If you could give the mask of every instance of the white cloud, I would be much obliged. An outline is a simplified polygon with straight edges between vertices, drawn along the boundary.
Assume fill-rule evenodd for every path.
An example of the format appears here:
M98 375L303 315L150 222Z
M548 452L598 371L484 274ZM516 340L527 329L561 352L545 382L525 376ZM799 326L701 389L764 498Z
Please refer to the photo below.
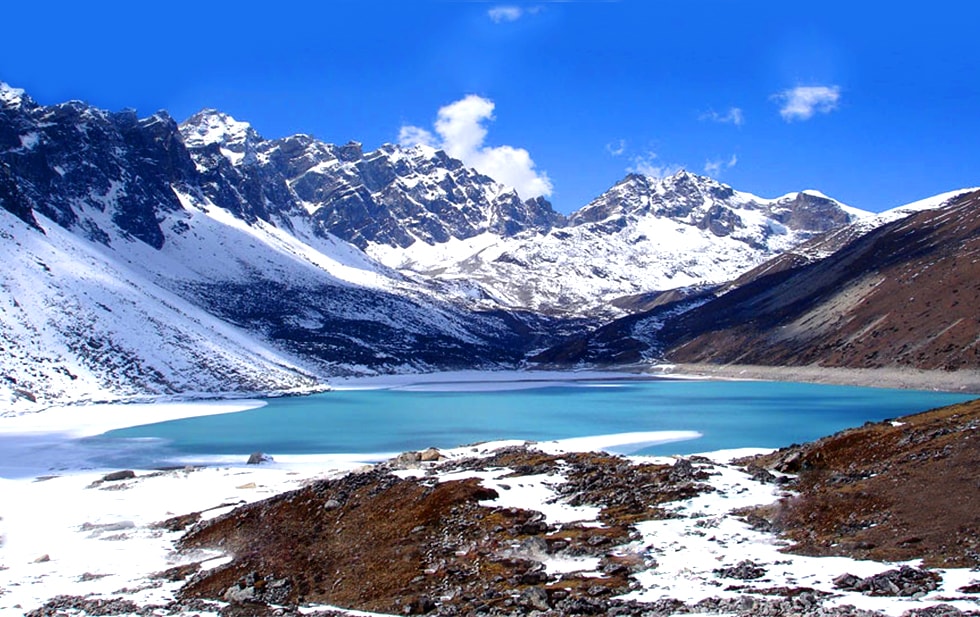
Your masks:
M432 133L428 130L413 126L402 126L399 131L398 140L399 144L407 147L419 144L429 146L436 147L437 141Z
M704 173L708 175L716 178L720 175L722 171L733 168L737 164L738 160L737 155L733 154L727 162L721 159L713 160L706 160L704 167Z
M607 152L614 157L623 155L625 153L627 144L623 138L618 140L607 144L606 147Z
M744 124L744 114L741 108L732 107L724 114L720 114L713 110L699 116L701 120L708 120L719 123L732 124L736 126L740 126Z
M837 108L840 98L840 86L800 86L775 94L772 98L781 102L780 114L785 121L790 122L797 120L807 120L817 113L829 113Z
M514 22L520 19L526 15L536 15L542 11L542 6L537 6L523 7L511 5L499 5L488 10L488 15L494 23Z
M714 177L720 174L722 166L722 163L719 159L714 161L706 161L704 167L704 173L710 176Z
M672 175L683 168L679 166L664 164L657 160L659 156L651 151L645 154L632 157L633 164L625 170L629 173L635 173L659 179Z
M468 166L516 190L524 198L551 195L553 188L550 180L545 173L535 170L535 165L527 150L506 145L493 147L483 145L488 132L483 123L493 120L494 103L490 100L476 95L470 95L439 109L434 128L438 137L428 130L413 126L402 126L399 132L399 143L404 146L422 144L443 149L448 155L461 160Z
M494 23L511 22L516 21L521 18L524 12L521 7L513 6L495 6L488 11L488 15Z

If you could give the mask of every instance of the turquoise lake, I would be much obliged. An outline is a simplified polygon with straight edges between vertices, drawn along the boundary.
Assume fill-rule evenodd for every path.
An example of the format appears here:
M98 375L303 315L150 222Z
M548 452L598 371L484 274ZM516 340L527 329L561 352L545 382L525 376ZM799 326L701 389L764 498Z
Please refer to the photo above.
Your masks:
M269 399L265 407L237 413L191 418L117 430L85 440L87 446L102 452L104 464L162 465L172 460L189 461L261 451L276 454L394 453L431 446L449 447L497 439L545 440L640 431L698 431L702 438L653 446L636 452L644 454L683 454L741 447L780 447L817 438L847 428L968 400L976 395L789 383L655 380L651 381L573 382L537 387L486 390L478 385L455 384L450 392L431 387L393 390L339 390L309 396Z

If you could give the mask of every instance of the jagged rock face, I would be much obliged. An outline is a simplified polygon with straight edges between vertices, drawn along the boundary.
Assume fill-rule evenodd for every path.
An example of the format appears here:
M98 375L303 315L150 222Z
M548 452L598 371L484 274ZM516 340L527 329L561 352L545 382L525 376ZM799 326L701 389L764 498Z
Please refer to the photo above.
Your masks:
M855 220L863 214L813 192L795 193L774 200L739 192L711 179L683 171L662 180L632 174L567 219L568 224L545 233L530 232L508 237L479 237L440 252L413 245L400 252L369 247L367 251L390 266L439 278L476 280L501 302L554 314L598 315L609 318L625 315L629 297L666 290L719 284L734 278L774 256L805 241L824 230Z
M222 174L255 178L262 187L273 185L285 190L275 195L267 195L270 203L295 211L300 206L311 215L320 231L333 234L365 249L370 243L403 248L418 242L434 244L487 232L510 235L526 230L547 231L564 220L545 199L522 201L516 193L441 152L424 146L403 148L389 144L366 154L356 141L342 146L324 144L302 134L277 140L264 140L246 124L209 109L182 123L181 132L199 167L221 170ZM234 170L230 170L216 156L223 156Z
M837 227L855 218L836 202L814 193L792 194L773 201L738 192L713 180L685 172L660 180L633 174L566 220L544 198L522 201L517 194L441 152L421 145L409 148L387 145L366 153L356 141L340 146L325 144L303 134L276 140L264 140L246 124L209 109L181 125L182 136L201 172L225 179L207 183L203 190L213 202L247 220L260 219L290 229L297 217L311 222L313 233L323 237L335 235L352 243L386 265L406 273L479 288L478 294L497 305L557 315L614 317L623 314L621 297L682 287L722 283L827 228ZM228 194L217 194L215 187L227 187Z
M24 199L38 212L67 228L77 230L92 240L108 244L109 236L103 227L110 220L122 232L157 248L163 246L164 236L156 218L181 208L170 184L184 182L194 174L193 166L176 131L176 123L163 112L141 120L131 111L110 114L76 101L50 107L39 106L24 96L13 104L8 100L0 109L0 125L4 126L0 139L1 159L15 177Z
M716 236L728 236L739 230L747 230L749 226L739 215L740 211L758 212L761 217L786 226L789 230L814 234L845 225L855 219L838 202L814 192L792 193L777 199L763 199L747 193L741 193L712 179L682 171L661 180L633 173L570 217L570 225L584 225L607 231L622 230L630 223L649 216L667 218L708 230ZM764 220L768 227L762 227L749 242L761 243L770 235L786 232Z
M444 243L454 238L468 238L487 231L508 236L526 230L546 231L563 220L545 200L523 202L517 194L440 152L424 147L406 149L385 145L358 158L340 157L333 164L329 162L290 181L291 185L324 229L362 248L372 244L406 247L418 241L428 244Z
M804 192L778 199L768 210L770 216L792 229L802 229L814 232L823 232L838 228L853 222L854 218L840 208L838 203L822 195Z
M6 210L24 222L36 229L40 229L34 216L31 203L22 193L7 163L0 163L0 207Z

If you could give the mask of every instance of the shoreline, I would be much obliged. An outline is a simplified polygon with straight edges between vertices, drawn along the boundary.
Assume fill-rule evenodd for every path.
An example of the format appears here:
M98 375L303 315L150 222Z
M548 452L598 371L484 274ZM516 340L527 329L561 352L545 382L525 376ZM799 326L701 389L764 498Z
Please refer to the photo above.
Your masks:
M273 390L258 392L197 392L174 395L120 397L116 399L52 401L29 409L0 409L0 435L8 434L5 424L25 425L13 433L65 433L77 437L89 436L116 429L195 416L248 410L263 404L261 399L308 396L333 391L426 389L452 391L465 386L465 390L482 391L547 387L568 383L599 381L712 380L790 382L980 394L980 369L949 371L889 367L869 369L813 366L779 366L665 362L657 364L640 364L601 368L559 370L547 369L465 370L390 374L332 378L317 386L291 390ZM150 421L121 422L117 413L110 422L100 418L97 425L106 427L96 433L94 427L79 433L58 422L58 431L45 430L53 421L29 422L23 418L52 418L56 416L84 416L96 409L131 410L136 409L158 409ZM224 410L198 411L181 414L160 413L164 408L183 409L189 407L228 407Z
M980 371L945 372L898 369L848 369L817 367L776 367L741 365L685 364L663 364L600 370L559 371L549 370L457 371L414 374L383 375L338 379L316 392L293 392L292 397L328 391L336 392L374 390L455 392L461 391L486 392L540 388L598 382L614 387L617 383L667 381L766 381L828 384L867 387L941 391L961 394L980 393ZM0 467L0 477L18 477L108 468L87 457L92 453L82 448L71 448L80 440L118 429L197 417L241 412L264 406L265 402L236 393L225 399L218 393L196 400L162 397L156 402L134 402L75 404L51 407L43 411L0 416L0 450L5 451L7 463ZM289 461L302 467L318 463L374 462L391 452L338 455L327 453L301 456L277 455L271 450L265 453L282 462ZM206 465L235 465L234 459L246 460L250 451L235 455L193 457L198 461L208 459ZM44 466L37 466L40 460L48 461Z
M174 553L173 546L182 531L161 530L161 522L195 512L207 521L240 506L301 488L319 479L336 479L365 469L361 457L317 461L303 456L282 457L267 465L226 464L158 470L142 470L120 480L107 480L103 470L78 469L47 476L0 479L0 486L9 498L0 507L0 567L5 568L0 597L0 615L22 614L60 595L97 600L122 596L140 606L166 606L176 597L183 580L160 579L160 574L199 560L206 571L231 559L225 552L210 550L194 553ZM655 547L658 565L637 573L638 587L627 597L645 603L667 596L694 606L712 599L726 608L753 596L754 590L718 590L720 566L734 567L746 558L763 565L780 584L806 586L839 595L821 602L828 614L846 614L848 605L895 617L926 602L936 603L975 579L965 569L943 569L945 587L925 600L868 597L834 590L832 577L844 571L868 578L896 564L837 557L786 556L772 535L751 528L730 511L737 506L764 505L778 498L779 485L758 480L730 463L732 458L761 453L764 449L742 449L673 457L626 457L632 461L672 465L683 459L700 468L712 460L712 490L670 506L676 516L642 522L637 527L645 546ZM519 482L505 477L509 470L473 468L467 471L449 465L443 473L422 463L396 473L424 477L431 470L444 480L474 477L497 492L496 507L525 507L546 513L571 511L566 503L555 504L554 487L568 480L563 476L527 472ZM618 451L622 446L693 438L697 433L659 431L603 435L536 442L532 450L558 456L573 452ZM523 446L524 440L479 443L439 450L446 463L490 456L494 449ZM203 410L222 414L243 401L214 401L161 405L169 413ZM690 374L690 365L681 365L664 375L616 373L622 380L708 379L722 376ZM599 573L599 560L558 558L545 558L545 568ZM609 378L609 373L566 373L564 382ZM184 610L177 605L168 615L217 617L219 611ZM118 420L134 417L132 405L117 405ZM429 374L429 386L447 385L446 374ZM397 387L419 383L418 376L399 376ZM969 610L971 599L960 594L953 605ZM741 367L729 379L755 379ZM553 374L531 382L541 384L555 382ZM634 544L623 544L618 550L634 551ZM772 380L771 372L763 370L756 374ZM495 374L495 382L505 382L505 375ZM472 384L472 378L449 383Z
M665 372L652 374L656 376L718 380L750 380L813 383L833 385L901 389L958 393L980 394L980 370L941 371L891 367L868 369L813 366L776 366L692 363L653 365L651 369L659 369Z

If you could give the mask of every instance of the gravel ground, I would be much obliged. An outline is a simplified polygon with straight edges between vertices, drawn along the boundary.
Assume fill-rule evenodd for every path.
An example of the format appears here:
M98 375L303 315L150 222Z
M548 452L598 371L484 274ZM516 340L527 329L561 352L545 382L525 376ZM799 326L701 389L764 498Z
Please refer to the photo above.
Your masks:
M793 367L748 365L676 364L663 371L668 375L688 375L701 378L742 379L805 382L874 387L980 393L980 370L930 371L902 368L859 369L813 366Z

